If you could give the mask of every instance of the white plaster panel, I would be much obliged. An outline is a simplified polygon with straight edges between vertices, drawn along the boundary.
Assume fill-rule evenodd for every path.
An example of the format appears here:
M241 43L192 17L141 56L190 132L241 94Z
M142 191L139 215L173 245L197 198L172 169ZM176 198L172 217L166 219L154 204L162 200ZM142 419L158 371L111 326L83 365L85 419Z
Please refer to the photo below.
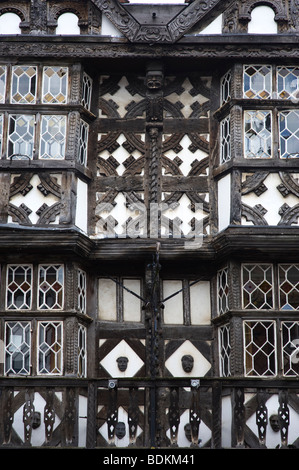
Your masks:
M77 199L76 210L75 225L79 228L84 232L87 233L88 227L87 221L88 217L87 218L88 208L88 185L81 180L77 178Z
M218 182L218 230L220 231L225 229L230 223L231 201L231 176L232 175L228 174L222 178Z
M210 290L210 281L202 281L190 287L190 298L191 320L191 324L196 325L205 325L210 324L211 318L211 313Z
M168 300L164 303L165 308L164 309L164 324L183 324L184 320L183 315L183 297L181 292L172 298ZM167 298L169 296L182 289L182 281L176 280L167 280L163 282L163 298Z
M252 10L251 16L251 20L248 24L248 34L277 34L277 24L274 19L275 13L271 7L265 6L258 6Z
M196 347L188 340L187 340L165 361L165 365L169 371L173 376L180 377L203 377L210 370L211 366L210 362L206 359ZM182 367L181 358L185 355L189 355L193 356L194 360L193 368L190 373L185 372Z
M140 370L144 363L131 347L128 344L125 340L121 340L101 361L101 364L111 376L115 378L122 377L131 377L135 375ZM120 357L128 357L128 362L127 367L125 371L120 371L118 367L117 360Z
M179 153L172 149L165 152L164 155L168 158L172 160L178 156L182 161L179 167L183 175L187 176L192 168L191 165L195 160L201 161L209 155L200 149L198 149L193 153L189 148L192 142L188 136L189 135L185 135L179 143L183 149ZM164 139L169 138L168 134L164 134ZM163 170L163 174L167 174L164 168ZM207 170L208 173L208 167ZM177 101L177 96L176 99Z
M116 321L117 317L116 300L116 286L115 282L109 279L98 279L98 314L100 319L110 321Z
M141 308L141 301L136 297L132 294L125 290L123 290L123 311L124 321L140 322ZM140 280L136 279L124 279L123 283L125 287L140 296L141 294L141 285Z
M101 34L104 36L120 37L124 36L122 34L107 17L103 14L102 15L102 23Z

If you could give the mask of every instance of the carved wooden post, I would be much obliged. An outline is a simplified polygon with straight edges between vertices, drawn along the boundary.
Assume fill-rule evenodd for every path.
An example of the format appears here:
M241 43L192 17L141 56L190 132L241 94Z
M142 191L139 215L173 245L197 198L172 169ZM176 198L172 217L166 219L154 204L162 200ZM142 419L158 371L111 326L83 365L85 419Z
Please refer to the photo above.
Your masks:
M287 448L288 442L288 429L290 421L289 418L288 397L288 392L283 390L279 392L279 401L278 416L280 428L281 438L281 447L283 448Z
M222 410L222 387L221 382L217 382L213 384L212 391L212 411L213 409L212 418L212 448L216 449L221 448L222 442L221 438Z
M170 436L171 446L173 447L177 447L178 431L180 421L179 398L179 388L171 388L170 393L169 419L170 431Z
M54 389L52 388L47 388L46 393L46 403L44 409L44 413L45 435L45 440L46 444L49 444L52 438L52 436L54 425L55 419L54 398Z
M266 394L264 390L259 390L257 394L258 408L257 406L256 415L256 423L258 428L258 432L259 440L260 447L266 447L265 442L266 444L266 433L268 421L268 411L265 403L266 401Z
M244 389L238 387L233 390L233 407L232 412L233 410L232 433L232 447L244 447L244 440L245 418L244 393Z
M191 434L192 442L191 447L198 447L198 443L199 441L198 437L199 431L199 427L201 422L200 415L200 385L199 380L193 379L195 380L191 380L191 401L190 410L189 417L190 415Z
M12 426L14 419L14 413L13 415L12 405L14 393L14 389L11 387L5 387L2 391L2 405L3 427L3 443L5 444L9 444L11 439Z
M24 434L24 444L27 445L31 445L32 425L33 424L34 410L35 410L33 402L34 402L34 390L30 389L31 390L27 389L25 393L25 403L23 408L23 412Z
M67 387L65 391L65 409L64 420L65 438L65 442L67 446L76 446L78 441L77 430L77 395L75 387Z
M138 388L134 387L129 390L129 397L128 418L129 434L130 446L134 446L136 443L137 434L138 422L139 409L138 406Z
M117 396L117 385L116 381L112 380L109 380L108 389L109 394L109 398L107 416L108 439L109 445L114 446L115 444L115 428L118 421L118 417Z
M96 438L97 428L96 424L97 408L97 387L93 382L89 382L88 387L88 394L87 417L87 425L86 448L94 448L96 445Z

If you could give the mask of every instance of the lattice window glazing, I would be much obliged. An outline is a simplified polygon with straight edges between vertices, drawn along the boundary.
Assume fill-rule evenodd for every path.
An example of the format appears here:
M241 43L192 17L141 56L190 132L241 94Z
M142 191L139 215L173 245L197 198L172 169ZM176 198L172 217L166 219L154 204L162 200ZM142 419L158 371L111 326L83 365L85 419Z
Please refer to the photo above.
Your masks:
M227 102L231 99L231 82L232 78L231 71L229 71L222 77L221 82L221 88L220 99L221 105L225 104Z
M8 265L7 270L7 278L6 301L6 308L9 310L22 310L31 308L32 294L32 265Z
M279 308L283 310L299 310L299 265L282 264L278 266L279 296Z
M35 104L36 100L37 82L37 66L14 66L12 70L11 98L11 103L26 104Z
M277 67L277 90L278 98L285 99L299 99L299 67L289 67L283 66L281 67Z
M16 156L23 158L27 158L32 159L33 157L34 142L35 124L35 117L32 115L9 115L8 134L8 157L10 158Z
M88 139L89 125L82 120L80 120L80 132L79 141L78 158L78 162L82 165L86 166L87 164L87 159Z
M43 67L43 78L42 99L42 103L53 104L67 104L68 82L68 67L51 66Z
M43 115L41 123L40 154L40 158L45 159L64 159L65 154L66 134L66 116L60 115Z
M279 121L280 143L280 157L282 158L299 157L299 111L291 110L293 111L285 111L279 113Z
M93 81L92 80L86 73L83 73L82 90L82 104L86 109L90 111L91 107L92 86Z
M255 99L266 99L271 98L272 88L272 67L264 65L244 65L243 82L243 86L244 98Z
M87 330L83 325L79 325L78 332L78 377L86 377L87 373L87 369L86 368L87 364L86 341Z
M53 322L43 321L38 323L38 374L61 374L62 372L63 332L62 322L57 321Z
M63 309L64 285L64 270L62 265L40 265L39 268L39 274L38 297L38 309Z
M299 322L293 322L289 321L287 322L282 322L281 327L282 349L282 354L283 376L299 376Z
M264 264L258 265L250 264L242 265L242 294L243 308L248 309L269 309L273 308L273 270L272 265Z
M86 273L83 271L79 269L78 272L78 308L81 313L86 314Z
M231 139L230 122L230 118L229 116L227 117L221 121L220 129L221 151L221 159L220 163L224 163L230 160L231 158Z
M230 336L230 330L229 325L225 325L219 328L219 341L220 371L220 375L223 377L228 377L231 375L230 358L231 351Z
M0 103L4 103L5 101L6 85L7 71L7 67L5 66L0 66Z
M14 374L18 374L29 375L31 362L30 358L31 346L31 326L30 322L6 322L5 327L5 375Z
M229 309L229 295L228 274L228 268L225 268L217 272L217 281L218 303L218 314L222 314L228 311Z
M244 352L245 358L244 362L245 368L245 376L276 376L276 326L274 321L244 321Z
M245 140L244 144L245 158L272 158L272 136L271 111L253 110L244 112L244 124Z

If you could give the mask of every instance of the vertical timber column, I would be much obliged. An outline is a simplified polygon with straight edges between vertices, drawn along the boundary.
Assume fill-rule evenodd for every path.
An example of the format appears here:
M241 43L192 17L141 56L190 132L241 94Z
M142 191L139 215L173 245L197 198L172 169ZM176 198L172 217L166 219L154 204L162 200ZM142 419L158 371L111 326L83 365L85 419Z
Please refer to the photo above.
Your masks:
M161 227L161 160L162 144L163 122L163 87L164 77L162 64L156 62L148 63L146 74L146 142L145 187L145 203L147 206L148 222L147 224L149 237L155 239L159 238ZM159 272L160 268L159 261L159 250L157 244L157 250L152 263L147 266L146 278L147 290L147 298L148 298L146 315L147 321L147 346L148 356L147 370L152 380L152 386L150 391L149 401L150 405L149 412L149 417L150 437L151 447L159 447L161 440L161 434L163 426L159 417L161 413L157 412L157 407L159 402L157 394L161 395L161 390L156 389L156 377L161 376L162 366L162 346L159 307Z

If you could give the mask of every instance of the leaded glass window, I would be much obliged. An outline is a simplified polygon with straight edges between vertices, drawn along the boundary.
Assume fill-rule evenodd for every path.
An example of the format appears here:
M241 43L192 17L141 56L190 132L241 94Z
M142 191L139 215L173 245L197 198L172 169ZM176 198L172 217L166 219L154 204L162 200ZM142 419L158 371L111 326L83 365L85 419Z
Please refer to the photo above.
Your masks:
M224 163L230 160L231 158L231 139L230 122L230 118L229 116L222 120L221 123L220 127L221 139L221 162L219 163Z
M80 120L80 131L79 144L78 161L80 164L86 166L87 162L87 158L88 140L88 135L89 127L87 123L86 123L82 120Z
M42 103L49 104L67 104L68 82L68 67L52 66L47 66L43 68L43 82L42 99Z
M78 308L81 313L85 314L86 312L86 273L83 271L79 269L78 272Z
M82 90L82 104L86 109L90 111L91 107L92 86L92 80L84 71L83 75Z
M87 372L86 367L87 363L86 346L86 336L87 332L86 328L82 325L79 325L78 332L78 377L86 377Z
M245 376L276 376L276 326L274 321L244 321L244 332Z
M65 154L66 134L66 116L60 115L42 115L41 129L40 152L40 158L45 159L64 159Z
M32 296L32 265L8 265L7 270L7 278L6 301L6 308L9 310L22 310L31 308Z
M0 66L0 103L4 103L5 102L6 86L7 68L6 66Z
M282 351L283 375L286 376L299 376L299 322L286 321L281 324Z
M11 158L15 156L32 159L33 157L34 144L35 124L35 119L33 115L21 115L18 114L9 116L8 137L8 157Z
M283 66L281 67L277 67L277 90L278 98L285 99L299 99L299 67L291 67Z
M269 309L273 308L273 269L272 265L264 264L259 265L251 264L242 265L242 291L243 309Z
M220 97L221 105L222 105L229 101L231 98L231 81L232 77L231 75L231 71L229 71L222 77L221 82L221 99Z
M282 158L299 157L299 111L293 110L291 111L284 111L279 114L279 121L280 143L280 157Z
M63 309L64 285L64 270L62 265L40 265L39 268L38 300L38 308L43 310L48 309Z
M299 310L299 265L280 264L278 268L279 292L279 308L283 310Z
M10 321L5 324L5 375L16 374L29 375L31 362L30 360L31 348L31 326L30 322L20 321Z
M61 374L62 372L63 332L62 322L56 321L51 322L49 321L41 321L38 325L38 374Z
M271 113L270 111L254 110L244 111L245 143L245 158L272 158L272 136Z
M272 67L265 65L244 65L243 84L244 98L255 99L266 99L271 98L272 90Z
M228 377L231 375L230 360L231 349L230 338L230 330L229 325L225 325L219 328L219 345L220 367L220 375L223 377Z
M35 104L36 100L37 80L37 66L14 66L12 70L11 98L11 103L26 104Z
M218 314L222 314L228 311L229 309L229 295L228 274L228 268L225 268L217 272L217 280L218 302Z

